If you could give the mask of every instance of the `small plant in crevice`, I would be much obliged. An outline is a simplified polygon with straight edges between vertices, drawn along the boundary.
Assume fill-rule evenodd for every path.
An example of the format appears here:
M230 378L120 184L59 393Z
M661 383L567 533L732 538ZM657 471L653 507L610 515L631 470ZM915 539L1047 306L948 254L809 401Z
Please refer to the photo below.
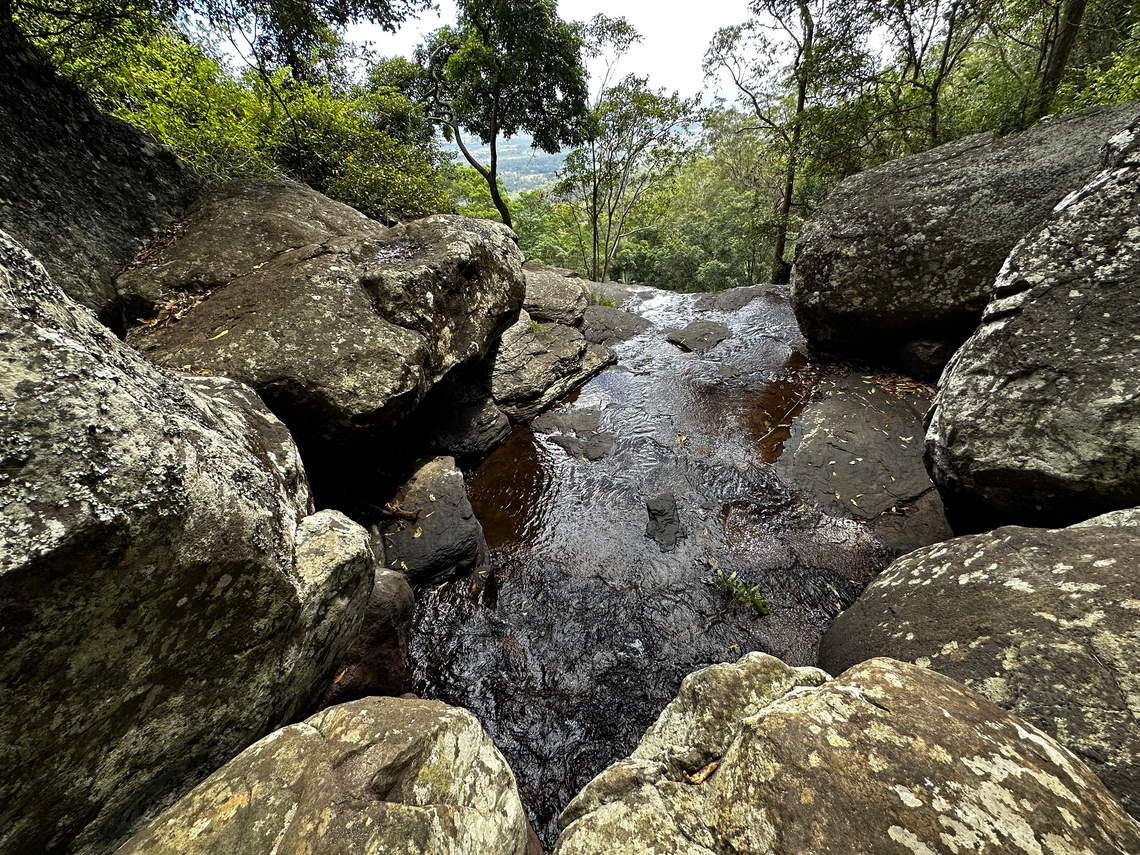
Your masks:
M770 606L760 593L758 585L750 584L739 578L736 570L725 576L723 569L717 568L715 574L706 581L729 594L733 600L753 610L759 615L767 615L771 613Z
M612 307L617 307L619 303L595 292L590 292L588 296L588 301L590 305L596 305Z

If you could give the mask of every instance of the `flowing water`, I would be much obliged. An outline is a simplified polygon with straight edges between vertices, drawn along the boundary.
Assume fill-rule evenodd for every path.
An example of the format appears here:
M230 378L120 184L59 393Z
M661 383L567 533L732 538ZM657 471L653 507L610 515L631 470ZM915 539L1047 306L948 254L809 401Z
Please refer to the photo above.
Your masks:
M557 815L584 784L614 760L627 755L691 671L759 649L794 665L813 664L820 634L887 560L886 549L864 525L817 510L773 472L790 424L808 399L815 377L784 292L753 289L754 300L636 291L626 304L657 326L614 348L620 360L559 407L558 419L541 419L533 429L521 427L469 477L470 498L491 546L491 566L479 574L421 594L411 657L418 694L468 708L479 718L513 768L535 829L548 847L555 840ZM660 328L682 326L697 318L724 322L733 335L703 356L666 343ZM659 498L665 508L675 501L682 538L648 536L648 502ZM771 611L764 616L710 582L718 572L759 588ZM570 456L558 428L612 446L596 460Z

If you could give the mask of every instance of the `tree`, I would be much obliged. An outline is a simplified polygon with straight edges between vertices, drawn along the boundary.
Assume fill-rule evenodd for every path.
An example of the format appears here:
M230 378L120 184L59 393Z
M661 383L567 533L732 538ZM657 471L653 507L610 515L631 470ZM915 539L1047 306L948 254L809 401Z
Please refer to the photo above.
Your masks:
M635 224L637 213L644 213L645 203L675 175L693 141L686 134L695 117L697 101L649 89L647 79L631 75L604 91L593 110L594 130L586 144L567 155L555 193L569 204L565 207L587 277L605 282L613 259L627 235L648 226L644 223Z
M558 18L553 0L460 0L457 26L440 28L417 51L417 60L425 67L424 92L430 115L457 144L465 159L486 181L494 203L505 225L512 226L511 213L498 184L497 141L522 133L530 134L535 148L553 154L566 145L578 145L585 137L588 117L586 72L582 59L583 42L579 28ZM471 152L462 135L465 130L489 147L489 164L483 165Z
M786 259L789 219L800 169L805 128L812 106L830 105L861 86L870 59L862 43L866 35L861 20L823 0L754 0L751 6L754 18L745 24L718 30L705 56L705 71L710 76L725 72L738 91L741 102L753 112L758 126L781 151L784 163L782 188L776 206L779 223L776 231L773 278L777 282L787 281L791 265Z

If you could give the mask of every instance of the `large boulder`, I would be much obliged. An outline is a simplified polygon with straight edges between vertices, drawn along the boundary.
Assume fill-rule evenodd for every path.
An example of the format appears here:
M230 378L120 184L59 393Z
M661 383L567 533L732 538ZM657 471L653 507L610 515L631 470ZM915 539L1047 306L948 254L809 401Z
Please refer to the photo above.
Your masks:
M131 329L127 340L158 364L219 373L252 385L287 423L330 443L368 438L396 423L422 400L430 388L458 366L479 361L517 316L525 290L521 255L512 232L499 223L441 215L389 228L302 186L282 183L240 182L222 189L188 216L182 237L148 257L148 263L127 272L117 280L124 299L143 309L159 309L152 321Z
M513 422L528 421L616 360L615 354L603 345L589 344L578 329L562 324L544 324L534 321L525 310L520 313L519 321L506 331L494 355L491 370L490 388L495 404Z
M1083 189L1067 198L1053 216L1014 249L1001 273L979 329L955 355L943 375L926 437L926 462L948 505L980 530L1002 522L1036 525L1065 525L1098 513L1140 505L1140 336L1140 221L1135 202L1140 183L1140 124L1113 138L1102 172Z
M329 709L267 737L224 766L117 851L121 855L264 855L271 852L332 854L381 853L388 855L523 855L527 850L527 822L510 769L471 713L432 701L368 698Z
M307 481L290 434L249 389L224 378L178 376L150 365L55 287L27 252L0 232L0 571L0 851L7 853L103 853L126 836L134 824L175 798L262 735L311 710L358 630L371 584L372 555L365 530L334 510L313 514Z
M1082 763L1039 731L962 686L934 672L886 659L863 663L830 682L821 671L794 670L763 654L750 654L735 665L717 665L691 675L628 760L613 765L592 781L566 809L555 854L682 852L692 855L720 853L908 852L935 855L1031 852L1043 855L1124 855L1140 851L1140 829Z
M1111 528L1093 524L1054 531L1010 527L925 548L897 560L869 585L856 603L839 617L821 641L820 666L835 672L872 657L889 656L925 665L965 684L1037 726L1082 758L1134 816L1140 816L1140 685L1136 667L1140 655L1140 532L1133 525Z
M914 339L948 340L955 347L973 331L987 302L993 280L1013 246L1036 225L1047 219L1055 205L1095 173L1103 144L1140 114L1140 106L1130 104L1096 108L1042 123L1021 134L998 139L991 134L976 135L860 173L843 181L803 226L797 247L791 293L794 310L805 335L824 350L857 352L878 357L889 354Z
M42 261L57 285L76 301L96 311L103 322L121 329L122 319L113 282L115 273L131 260L140 247L177 219L201 190L203 183L194 171L138 129L100 112L79 88L42 67L25 50L7 43L0 45L0 221L0 226Z

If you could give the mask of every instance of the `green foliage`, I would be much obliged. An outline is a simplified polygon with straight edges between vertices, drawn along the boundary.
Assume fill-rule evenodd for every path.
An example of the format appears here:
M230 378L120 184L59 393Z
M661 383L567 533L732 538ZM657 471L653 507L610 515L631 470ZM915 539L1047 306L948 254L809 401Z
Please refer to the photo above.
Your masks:
M60 70L84 87L101 107L145 130L190 162L207 178L218 181L240 177L289 178L305 183L376 218L416 216L448 208L439 170L443 160L419 108L384 79L392 70L375 66L368 86L350 86L339 92L321 83L297 83L285 69L233 77L216 57L171 28L143 28L135 31L137 38L117 41L96 55L79 51L63 62Z
M453 137L471 166L483 176L504 223L513 224L509 208L497 185L497 140L524 132L530 135L536 148L552 153L564 145L577 145L585 135L587 115L586 71L582 59L583 40L578 27L560 20L552 0L459 0L457 26L440 28L416 53L424 68L422 97L429 104L432 117ZM464 129L491 148L487 166L475 159L461 137Z
M715 573L708 581L715 586L729 594L733 600L751 609L761 616L771 614L770 605L762 596L757 585L751 585L738 578L738 572L734 571L726 576L721 568L717 568Z

